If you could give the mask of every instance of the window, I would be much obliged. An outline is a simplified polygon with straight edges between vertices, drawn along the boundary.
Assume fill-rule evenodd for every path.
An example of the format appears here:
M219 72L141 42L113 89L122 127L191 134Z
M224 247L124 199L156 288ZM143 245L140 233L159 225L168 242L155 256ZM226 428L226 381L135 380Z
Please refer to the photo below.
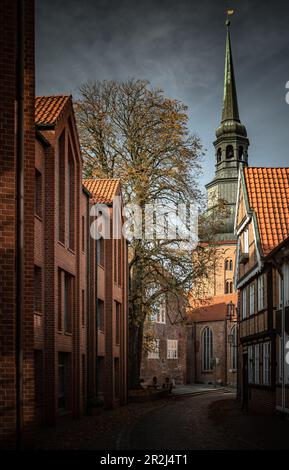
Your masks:
M101 266L104 266L104 240L102 237L96 242L97 248L97 264Z
M213 335L211 329L208 327L206 327L203 332L202 337L202 365L203 371L209 371L213 370Z
M255 311L255 286L256 285L252 284L250 286L250 304L249 313L250 315L254 315Z
M235 306L231 301L229 304L228 303L226 307L227 313L227 318L230 319L232 318L234 314Z
M119 399L120 395L120 363L119 358L115 358L114 361L114 387L115 399Z
M266 385L270 385L270 342L267 342L263 343L263 384Z
M65 272L64 279L64 313L63 317L64 325L64 330L67 334L72 332L72 322L73 300L73 280L72 276Z
M228 145L226 148L226 158L229 159L233 158L234 156L234 150L232 145Z
M161 324L166 324L166 301L165 299L161 299L159 305L154 306L154 311L150 316L150 320L153 322Z
M63 244L65 241L65 139L66 141L65 133L65 129L59 138L58 143L58 228L59 233L58 235L59 239Z
M35 213L36 215L41 218L42 216L42 177L41 172L36 169L35 170L35 205L35 209L34 207Z
M34 311L37 312L41 312L42 310L42 271L40 267L36 266L34 266Z
M165 324L166 322L166 303L164 299L160 304L159 309L156 316L156 322L158 323Z
M246 230L245 228L244 235L244 253L247 254L249 253L249 232L248 227Z
M221 148L218 148L217 153L217 163L220 163L222 159L222 152Z
M225 270L228 271L232 271L233 269L233 263L232 259L227 259L225 262Z
M225 294L229 294L233 292L233 282L231 281L226 281L225 286Z
M148 352L148 359L159 359L159 340L160 339L156 338L151 341L150 349Z
M258 311L260 311L264 309L264 277L263 275L259 275L257 283L258 283Z
M283 264L284 282L284 301L285 307L289 306L289 263L287 262Z
M63 271L60 269L58 269L58 331L62 331L62 317L63 301L63 297L62 295L63 291L62 287L63 281Z
M69 140L68 153L68 166L67 171L68 175L67 192L67 206L68 228L68 244L69 248L74 249L74 245L75 239L74 241L75 229L75 168L73 155L70 141Z
M58 356L58 408L63 409L69 409L70 375L69 365L70 363L70 355L67 353L59 353Z
M97 301L97 327L100 331L104 331L104 304L103 300L99 299Z
M121 273L122 267L122 241L120 238L118 241L118 264L117 268L118 272L118 285L121 285L122 283L122 271Z
M255 383L258 384L260 383L260 345L256 343L255 348L254 360L255 378Z
M121 315L121 305L119 302L115 302L115 313L116 317L115 330L115 341L118 346L120 343L120 333Z
M177 359L178 357L178 340L170 339L168 339L167 342L167 358L170 359Z
M248 346L248 381L249 383L253 383L254 377L254 353L253 346Z
M232 339L231 346L231 368L234 370L238 369L237 368L238 347L237 340L237 325L235 325L231 330L231 335Z
M247 316L247 289L245 286L242 291L242 317L244 320Z

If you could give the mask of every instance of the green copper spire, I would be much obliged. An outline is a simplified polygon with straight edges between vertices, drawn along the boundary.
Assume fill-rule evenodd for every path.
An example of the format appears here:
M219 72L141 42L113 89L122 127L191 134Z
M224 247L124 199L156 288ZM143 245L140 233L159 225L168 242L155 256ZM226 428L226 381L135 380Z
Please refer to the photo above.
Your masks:
M230 22L228 19L226 22L227 29L226 48L225 66L224 87L223 107L222 114L222 122L228 120L232 120L240 122L239 115L236 88L232 56L230 34Z

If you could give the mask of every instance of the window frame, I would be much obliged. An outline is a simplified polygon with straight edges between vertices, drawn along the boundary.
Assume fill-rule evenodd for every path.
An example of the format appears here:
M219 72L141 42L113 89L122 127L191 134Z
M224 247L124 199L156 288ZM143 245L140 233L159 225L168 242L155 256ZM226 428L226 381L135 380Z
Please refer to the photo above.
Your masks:
M257 281L258 297L257 301L258 305L258 312L263 310L265 305L264 298L264 274L259 275Z
M247 287L244 287L242 290L242 318L243 320L247 318Z
M160 359L160 342L159 338L153 338L152 342L155 343L153 350L149 350L147 356L147 357L149 360L154 359Z
M262 347L263 353L263 384L269 386L270 386L271 382L271 345L270 341L267 341L263 343L263 349Z
M176 339L167 339L167 359L178 359L178 340Z
M251 283L249 287L249 316L253 316L255 313L255 283Z
M202 334L202 371L205 372L212 372L213 370L213 365L212 360L214 356L213 339L213 334L212 329L208 326L207 326L203 329Z

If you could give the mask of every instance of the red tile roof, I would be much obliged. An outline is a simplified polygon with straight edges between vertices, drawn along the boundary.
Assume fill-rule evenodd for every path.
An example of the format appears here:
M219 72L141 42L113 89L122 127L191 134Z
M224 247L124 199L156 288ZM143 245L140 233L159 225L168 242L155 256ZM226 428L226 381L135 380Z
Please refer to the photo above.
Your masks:
M118 192L120 181L119 179L100 179L95 178L91 179L84 179L83 184L92 195L93 197L93 202L98 203L102 203L104 204L113 202L113 198L118 194Z
M244 169L245 180L250 208L256 212L261 244L264 255L268 254L289 236L289 168L257 168L249 167Z
M61 95L59 96L44 96L36 97L35 102L35 123L38 125L54 125L57 121L61 114L68 101L71 100L71 96L65 96Z
M208 299L206 304L204 298L202 305L200 301L196 301L193 299L190 303L191 308L188 309L188 315L191 320L197 322L217 321L224 320L227 315L227 305L231 303L231 302L235 305L237 305L237 294L235 293L219 296L215 296Z

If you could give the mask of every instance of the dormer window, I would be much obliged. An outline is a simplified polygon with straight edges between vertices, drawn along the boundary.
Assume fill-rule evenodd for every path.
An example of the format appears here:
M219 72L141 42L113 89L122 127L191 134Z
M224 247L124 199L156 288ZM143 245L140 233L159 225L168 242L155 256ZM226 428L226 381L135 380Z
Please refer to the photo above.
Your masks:
M226 148L226 158L228 159L232 159L234 156L234 150L232 145L228 145Z

